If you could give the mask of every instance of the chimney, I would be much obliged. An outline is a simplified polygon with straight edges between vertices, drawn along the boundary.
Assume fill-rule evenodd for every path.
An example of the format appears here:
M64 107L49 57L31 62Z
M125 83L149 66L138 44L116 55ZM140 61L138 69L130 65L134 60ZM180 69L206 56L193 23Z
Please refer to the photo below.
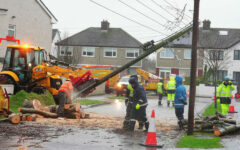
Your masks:
M211 22L210 20L204 20L203 23L203 30L210 30L210 26Z
M106 20L103 20L101 23L101 30L103 30L107 31L109 28L110 23Z

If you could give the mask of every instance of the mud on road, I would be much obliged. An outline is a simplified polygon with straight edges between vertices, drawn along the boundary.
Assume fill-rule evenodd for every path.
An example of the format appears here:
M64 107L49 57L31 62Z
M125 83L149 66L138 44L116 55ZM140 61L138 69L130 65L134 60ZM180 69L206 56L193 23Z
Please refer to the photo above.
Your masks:
M64 119L64 120L44 118L38 118L36 122L23 122L17 125L13 125L8 123L0 123L0 149L7 150L20 150L39 149L43 150L48 149L78 149L81 147L87 149L104 149L108 148L115 149L130 149L141 148L138 144L141 140L143 143L147 135L143 131L137 130L134 133L122 130L121 127L122 127L123 117L118 117L104 114L90 113L90 119L82 119L78 120L74 119ZM156 121L157 135L160 140L158 141L165 141L171 147L179 135L175 130L176 126L167 123L162 124L158 121ZM53 144L62 145L57 148ZM67 142L70 147L66 148L65 146ZM77 140L74 143L74 139L79 139ZM169 140L173 142L169 143Z

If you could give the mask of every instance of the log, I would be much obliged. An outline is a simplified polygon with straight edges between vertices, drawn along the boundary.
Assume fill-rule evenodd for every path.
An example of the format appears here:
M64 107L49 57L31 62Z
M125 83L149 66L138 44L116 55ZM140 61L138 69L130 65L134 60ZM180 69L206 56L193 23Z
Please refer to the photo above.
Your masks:
M80 119L81 118L80 114L76 112L71 112L73 113L64 114L64 117L72 119Z
M218 112L216 112L216 115L220 118L226 118L226 116Z
M199 130L202 131L204 129L212 129L213 125L214 124L210 122L206 122L208 123L205 123L201 125L200 124Z
M65 104L64 107L64 109L70 109L70 105L69 104Z
M224 118L220 118L220 120L226 122L224 123L235 124L236 126L236 120Z
M217 128L217 126L214 130L214 135L217 136L222 136L232 132L236 132L236 131L240 130L240 125L236 126L237 125L230 125L232 126L228 126L223 128Z
M85 116L85 112L80 110L80 112L79 112L81 116L81 118L83 118L84 120Z
M30 115L27 116L27 121L36 121L36 115L34 114Z
M13 124L19 124L20 122L20 116L16 114L11 114L8 118L9 121Z
M21 119L21 121L27 121L27 116L25 115L23 115Z
M47 112L39 110L28 108L18 108L18 111L22 113L33 113L41 115L48 118L57 118L57 114L49 112Z

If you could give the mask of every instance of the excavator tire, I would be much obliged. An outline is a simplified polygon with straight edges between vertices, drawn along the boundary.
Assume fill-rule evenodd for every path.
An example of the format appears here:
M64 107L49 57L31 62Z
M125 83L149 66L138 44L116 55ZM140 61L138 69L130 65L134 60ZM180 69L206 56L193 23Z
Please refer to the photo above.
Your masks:
M14 94L16 94L20 89L18 87L16 83L11 76L3 74L1 74L0 77L0 84L13 84L14 86Z

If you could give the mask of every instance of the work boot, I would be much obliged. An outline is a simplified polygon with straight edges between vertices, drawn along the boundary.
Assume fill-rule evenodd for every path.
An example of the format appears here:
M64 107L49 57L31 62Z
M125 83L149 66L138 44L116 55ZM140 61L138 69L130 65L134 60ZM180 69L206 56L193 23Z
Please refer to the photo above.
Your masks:
M123 129L129 129L129 121L126 121L126 119L123 123Z
M130 131L134 131L136 121L130 121L129 129Z
M139 128L137 129L142 130L144 125L141 121L141 123L139 123Z
M173 108L175 104L173 101L172 104Z
M162 105L161 100L160 102L159 100L158 105Z
M181 130L185 129L183 127L183 124L181 120L179 122L178 120L179 129Z
M147 122L149 121L145 122L145 128L144 132L147 132L149 128L149 122Z
M168 100L167 105L169 108L170 103Z

